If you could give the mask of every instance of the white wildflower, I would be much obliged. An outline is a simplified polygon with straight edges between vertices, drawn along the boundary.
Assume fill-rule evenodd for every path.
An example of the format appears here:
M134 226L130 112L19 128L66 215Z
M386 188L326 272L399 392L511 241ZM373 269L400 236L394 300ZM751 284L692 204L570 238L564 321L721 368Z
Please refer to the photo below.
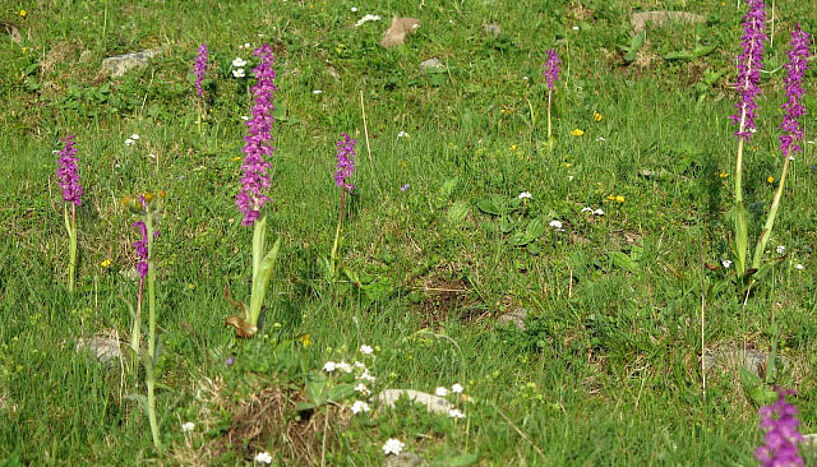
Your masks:
M241 78L245 77L245 70L242 68L238 68L233 70L232 69L232 74L234 77L235 78Z
M356 360L353 364L354 367L357 368L364 370L366 370L366 365L362 362Z
M577 31L579 31L579 26L574 26L573 25L572 30Z
M357 414L363 412L367 412L371 411L369 406L366 402L360 401L355 401L351 407L353 414Z
M397 137L398 138L407 138L411 136L406 132L401 130L398 134Z
M518 195L518 199L532 199L532 197L531 193L524 191L526 192L522 192Z
M572 181L574 178L574 176L570 175L566 178L568 178L568 181Z
M435 393L437 396L444 397L448 395L448 389L444 387L437 387L435 391Z
M367 14L358 21L355 25L355 27L359 27L367 22L374 21L378 21L382 19L380 15L375 15Z
M364 344L362 344L359 349L360 353L364 354L365 355L371 355L374 351L372 347L368 345Z
M778 245L776 248L776 253L778 254L782 254L785 252L786 248L786 247L782 245Z
M457 409L450 409L449 412L449 416L452 418L461 419L465 418L465 414L459 410Z
M135 144L136 142L136 141L130 138L127 138L124 143L127 146L131 146Z
M316 89L311 92L315 95L318 95L324 92L322 91L324 90Z
M593 209L589 207L585 207L581 209L582 214L583 213L588 212L593 212Z
M454 383L451 388L451 392L456 394L460 394L464 391L464 387L460 384L458 383Z
M194 431L196 425L192 422L187 422L183 424L182 423L181 429L182 433L188 433Z
M251 118L248 116L240 116L241 120L246 121L247 121Z
M799 263L795 265L795 268L798 270L803 270L804 268L805 267L801 264Z
M391 438L386 441L387 442L383 445L382 449L385 455L394 454L395 456L399 455L405 446L405 444L397 439Z
M155 154L151 153L150 153L145 156L150 159L154 160L158 157Z
M599 216L603 216L605 214L603 210L599 208L593 211L593 214Z
M352 13L356 13L358 10L358 8L356 7L351 7L350 10Z
M354 389L355 391L365 395L371 394L371 392L365 384L361 383L359 383Z
M373 382L377 379L369 373L369 370L365 370L359 377L358 375L358 379L366 381Z
M242 68L247 65L246 61L239 57L235 58L232 62L232 66L236 68Z
M347 374L352 372L352 368L350 364L344 361L340 361L342 362L336 364L336 368L342 371Z
M271 464L272 460L272 459L271 455L267 452L259 452L254 458L254 463L265 464Z
M140 138L141 137L137 134L132 134L130 137L130 139L135 140L139 140Z
M729 269L733 263L733 261L726 259L721 261L722 264L725 269Z
M338 367L338 365L333 361L328 361L323 365L323 370L330 373L335 371Z
M563 230L563 225L560 221L556 220L554 220L549 223L549 225L550 227L560 231Z

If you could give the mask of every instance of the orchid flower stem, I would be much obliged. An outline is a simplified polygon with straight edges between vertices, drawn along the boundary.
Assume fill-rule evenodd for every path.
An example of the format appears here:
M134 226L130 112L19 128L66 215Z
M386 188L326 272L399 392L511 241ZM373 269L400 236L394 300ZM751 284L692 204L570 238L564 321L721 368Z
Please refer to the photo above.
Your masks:
M146 373L148 413L149 420L154 446L159 449L161 445L159 438L159 433L155 407L155 378L154 369L156 358L156 307L155 284L155 272L153 256L153 239L154 235L152 213L148 208L144 219L147 230L148 248L148 296L149 318L149 333L147 350L148 354L146 357L149 363L146 366Z
M744 138L740 137L738 143L735 176L735 191L734 195L736 204L735 209L735 231L736 271L740 277L746 272L746 259L748 247L748 231L745 210L743 203L742 184L742 170L744 142Z
M752 268L759 268L766 245L769 239L780 204L790 162L790 158L786 157L781 173L779 184L775 193L772 204L763 229L758 240L753 257Z
M74 290L76 265L77 261L77 239L76 214L75 205L71 203L71 213L70 218L68 212L68 206L66 203L64 211L66 228L69 236L69 254L68 277L68 286L69 292L73 292Z
M548 89L548 96L547 119L547 133L548 139L550 139L552 134L551 117L551 111L552 93L552 89Z
M346 195L346 191L345 188L342 192L339 213L338 222L337 226L330 259L331 267L331 276L334 281L335 277L337 265L337 254L339 243L340 236L342 228L342 223L344 211Z
M259 319L267 287L280 247L281 240L280 237L275 241L269 251L266 251L266 222L267 218L264 213L255 223L253 241L253 272L250 305L247 311L247 317L250 324L259 328Z

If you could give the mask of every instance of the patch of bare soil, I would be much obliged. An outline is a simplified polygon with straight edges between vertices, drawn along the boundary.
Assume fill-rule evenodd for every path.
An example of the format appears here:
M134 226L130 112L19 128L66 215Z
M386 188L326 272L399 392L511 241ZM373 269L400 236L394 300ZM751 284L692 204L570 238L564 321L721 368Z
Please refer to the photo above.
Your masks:
M322 455L332 447L338 431L342 429L348 419L338 407L298 413L295 409L296 403L306 401L301 393L289 388L278 386L267 386L246 399L227 408L232 415L232 425L218 438L211 442L208 450L213 453L215 458L229 451L241 453L246 459L251 460L258 452L267 451L278 457L278 461L288 465L317 465L321 463Z
M425 297L418 306L423 319L423 327L428 327L452 318L468 323L477 321L488 314L486 309L480 306L480 302L472 297L466 282L457 279L429 281L421 290L425 293Z

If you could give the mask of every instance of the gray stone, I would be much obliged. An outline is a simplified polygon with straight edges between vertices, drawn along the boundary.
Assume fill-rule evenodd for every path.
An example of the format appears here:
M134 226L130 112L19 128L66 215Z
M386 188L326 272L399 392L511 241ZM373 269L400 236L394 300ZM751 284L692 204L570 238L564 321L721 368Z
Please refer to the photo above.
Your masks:
M659 27L672 23L705 23L706 19L704 16L692 13L675 11L649 11L633 13L631 17L631 23L636 33L639 33L645 29L648 23L654 26Z
M487 24L484 26L484 30L486 33L493 34L494 37L498 37L500 35L501 31L501 27L497 24Z
M403 397L407 397L411 402L423 405L425 405L428 411L434 413L442 413L448 415L449 411L455 407L446 400L440 397L411 389L384 389L378 396L378 402L384 407L394 407L396 401Z
M409 452L403 452L397 456L391 456L384 461L383 466L386 467L415 467L419 466L423 464L423 459L416 454Z
M704 360L705 366L708 371L712 371L717 369L724 370L736 369L742 367L760 376L765 375L768 360L770 356L767 352L750 349L741 349L728 348L724 349L709 350L705 353ZM786 359L778 355L776 361L776 365L780 368L784 368L788 363Z
M136 67L147 65L149 59L152 58L160 52L160 49L150 49L137 52L131 53L105 58L102 63L101 74L106 76L115 77L119 77Z
M523 308L518 308L506 314L501 316L497 319L497 323L506 324L512 324L520 330L525 330L526 328L525 320L529 313L527 309Z
M77 352L86 351L95 356L99 361L104 363L120 359L122 356L120 341L114 337L108 336L98 336L86 339L81 338L77 340L76 349Z
M430 59L426 60L419 64L419 69L422 71L436 71L444 69L444 65L440 62L438 58L435 57Z

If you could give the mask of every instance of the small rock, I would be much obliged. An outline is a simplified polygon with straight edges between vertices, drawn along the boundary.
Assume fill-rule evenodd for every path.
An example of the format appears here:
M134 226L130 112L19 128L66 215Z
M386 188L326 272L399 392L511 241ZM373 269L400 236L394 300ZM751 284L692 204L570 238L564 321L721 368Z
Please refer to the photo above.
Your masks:
M122 357L121 346L121 342L113 336L109 335L101 335L87 339L79 338L75 347L77 352L83 351L87 351L91 353L101 362L105 363Z
M449 411L455 407L446 400L440 397L411 389L385 389L378 396L378 400L381 405L385 407L394 407L396 401L402 397L406 397L414 403L425 405L429 412L440 413L448 415Z
M501 27L497 24L486 24L484 27L484 31L487 33L493 34L494 37L498 37L500 35L501 31Z
M380 43L381 46L386 47L396 46L403 44L407 36L417 30L420 26L420 20L413 18L401 18L397 16L393 17L391 25L385 33Z
M115 77L120 77L135 67L147 65L148 60L159 53L161 49L149 49L138 52L121 55L105 58L102 63L101 74L106 76Z
M687 12L665 11L648 11L644 12L633 13L631 17L631 23L636 33L643 31L649 23L656 27L660 27L672 23L705 23L706 19L704 16Z
M766 369L768 360L770 356L768 353L751 349L733 349L708 350L704 357L705 367L709 370L714 370L719 369L724 370L742 367L760 376L765 376ZM787 364L786 359L778 355L776 363L779 368L784 368Z
M383 464L384 467L415 467L419 466L423 464L423 459L416 454L409 452L404 452L396 456L392 456L386 459Z
M526 328L525 320L529 313L527 309L523 308L518 308L504 315L500 316L497 320L498 323L507 324L513 324L517 329L521 330L525 330Z
M657 170L643 169L638 171L638 175L644 178L651 179L660 180L666 178L670 173L664 169Z
M445 67L439 60L439 59L435 57L430 59L426 60L419 64L419 69L422 71L434 71L441 70Z

